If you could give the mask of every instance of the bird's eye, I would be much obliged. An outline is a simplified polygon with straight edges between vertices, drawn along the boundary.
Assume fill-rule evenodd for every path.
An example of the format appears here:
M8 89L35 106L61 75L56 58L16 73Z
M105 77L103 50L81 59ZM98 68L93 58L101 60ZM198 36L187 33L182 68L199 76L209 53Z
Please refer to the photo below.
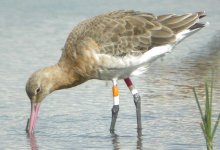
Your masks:
M39 93L41 89L40 88L40 87L36 89L36 94Z

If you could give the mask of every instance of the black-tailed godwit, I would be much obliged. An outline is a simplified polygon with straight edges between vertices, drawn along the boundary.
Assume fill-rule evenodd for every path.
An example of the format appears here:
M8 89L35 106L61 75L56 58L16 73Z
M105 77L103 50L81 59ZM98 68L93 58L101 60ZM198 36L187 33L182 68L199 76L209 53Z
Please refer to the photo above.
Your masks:
M138 11L125 11L121 10L100 15L84 21L75 27L69 35L66 42L60 59L57 64L39 70L33 73L27 82L26 87L26 91L31 101L31 111L30 120L27 126L27 132L31 134L34 130L40 106L41 103L46 96L56 90L74 87L91 79L108 80L112 80L113 84L113 96L112 119L110 131L114 131L118 112L119 110L119 93L117 84L117 80L123 79L127 85L133 96L136 108L137 122L137 128L140 132L142 128L141 121L141 99L130 78L130 76L140 74L147 70L150 64L158 58L173 50L174 46L187 37L198 31L207 24L199 22L200 19L205 16L203 12L198 12L179 15L172 14L156 16L152 14Z

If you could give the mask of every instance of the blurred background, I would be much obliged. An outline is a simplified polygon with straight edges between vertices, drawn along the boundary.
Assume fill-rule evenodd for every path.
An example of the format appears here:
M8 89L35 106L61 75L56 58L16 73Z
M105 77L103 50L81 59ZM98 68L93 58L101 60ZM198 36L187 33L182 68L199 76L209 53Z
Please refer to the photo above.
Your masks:
M122 149L177 150L206 149L205 141L200 128L201 119L191 87L196 87L202 104L204 100L204 81L210 79L213 69L214 79L213 116L215 120L220 110L220 10L220 0L185 0L181 1L173 0L101 0L40 0L36 1L30 0L0 0L0 7L0 125L0 149L39 149L43 150L50 149ZM132 97L123 81L119 81L120 95L120 109L116 127L116 135L111 135L109 131L112 102L111 90L112 84L108 81L92 80L74 88L55 92L46 98L41 107L35 135L29 138L25 132L26 122L30 114L30 103L25 91L25 84L30 74L39 68L54 64L58 61L61 54L61 50L70 31L81 21L99 14L120 9L129 9L150 12L157 15L173 13L180 14L205 10L207 15L203 20L211 24L179 44L172 53L156 61L146 73L140 76L132 78L142 97L143 137L137 137L135 108ZM220 130L218 128L214 142L214 149L220 149Z

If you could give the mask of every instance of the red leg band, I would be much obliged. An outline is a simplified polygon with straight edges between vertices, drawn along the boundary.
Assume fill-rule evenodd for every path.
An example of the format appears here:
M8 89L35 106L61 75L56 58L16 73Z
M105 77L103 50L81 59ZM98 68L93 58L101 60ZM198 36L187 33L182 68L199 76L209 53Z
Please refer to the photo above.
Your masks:
M131 78L128 78L124 79L125 82L128 87L131 87L129 86L133 85L131 80L129 79Z

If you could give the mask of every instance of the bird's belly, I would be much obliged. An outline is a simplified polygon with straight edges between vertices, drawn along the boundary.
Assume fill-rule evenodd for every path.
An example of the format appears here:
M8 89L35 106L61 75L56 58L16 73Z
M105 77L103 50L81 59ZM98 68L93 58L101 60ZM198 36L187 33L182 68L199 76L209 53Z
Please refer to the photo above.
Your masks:
M165 46L161 46L153 48L142 55L138 56L126 55L128 56L122 57L118 57L107 55L100 55L99 58L99 66L97 78L101 80L111 80L116 78L117 79L123 79L128 77L132 75L137 75L142 73L145 72L152 62L159 58L163 56L172 49L172 46L170 45L163 45Z
M134 75L138 75L146 71L150 63L144 62L139 62L135 60L138 58L132 59L134 58L125 59L127 58L120 59L122 58L113 58L109 59L103 59L106 60L102 64L98 70L98 74L97 78L101 80L105 80L120 79L128 78L130 76Z
M121 79L123 79L127 78L136 70L138 69L135 67L128 67L126 68L116 68L100 69L98 72L98 79L103 80Z

